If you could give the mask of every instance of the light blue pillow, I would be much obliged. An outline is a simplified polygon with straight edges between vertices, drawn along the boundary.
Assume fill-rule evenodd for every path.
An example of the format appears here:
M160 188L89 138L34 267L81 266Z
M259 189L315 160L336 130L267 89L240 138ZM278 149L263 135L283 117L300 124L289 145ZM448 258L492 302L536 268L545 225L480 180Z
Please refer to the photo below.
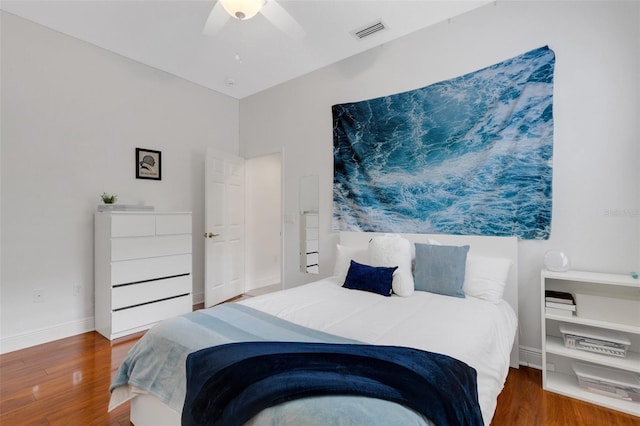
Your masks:
M439 294L461 298L465 297L463 289L467 254L469 250L469 246L451 246L424 244L416 243L415 265L414 274L415 290L420 291L425 291Z

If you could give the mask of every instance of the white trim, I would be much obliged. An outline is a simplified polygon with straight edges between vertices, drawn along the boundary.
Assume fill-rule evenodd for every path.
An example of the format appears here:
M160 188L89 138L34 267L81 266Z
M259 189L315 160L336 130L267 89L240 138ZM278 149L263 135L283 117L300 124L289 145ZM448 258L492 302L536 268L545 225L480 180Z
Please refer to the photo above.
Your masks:
M249 282L245 282L245 293L268 286L275 285L280 283L280 278L276 275L272 275L272 276L259 279Z
M30 347L94 330L94 318L90 317L82 320L67 323L1 339L0 342L0 354L3 354ZM542 354L540 349L523 346L519 346L519 355L520 365L540 369L542 364ZM194 294L194 304L201 303L204 301L204 294Z
M193 302L191 302L195 305L204 303L204 292L200 292L202 293L193 293Z
M65 323L33 331L0 339L0 353L2 354L34 346L46 343L68 337L95 330L95 324L94 317L90 317L79 320Z
M520 346L520 365L534 368L538 369L542 369L542 354L541 349L533 348L524 346Z

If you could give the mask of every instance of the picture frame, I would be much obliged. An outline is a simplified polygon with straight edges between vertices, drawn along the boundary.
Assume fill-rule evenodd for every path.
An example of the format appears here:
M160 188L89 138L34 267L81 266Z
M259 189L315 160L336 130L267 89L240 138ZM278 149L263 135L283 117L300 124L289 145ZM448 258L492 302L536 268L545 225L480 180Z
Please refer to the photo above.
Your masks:
M136 148L135 155L136 178L140 179L161 180L161 151L142 148Z

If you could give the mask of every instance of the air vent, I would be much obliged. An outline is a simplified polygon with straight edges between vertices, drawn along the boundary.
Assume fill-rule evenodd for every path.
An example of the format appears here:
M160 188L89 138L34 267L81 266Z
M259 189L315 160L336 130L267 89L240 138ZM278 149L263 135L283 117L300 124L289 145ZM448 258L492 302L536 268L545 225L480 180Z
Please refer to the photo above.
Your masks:
M353 31L352 33L356 38L361 39L365 38L385 29L386 28L382 21L378 21L358 30Z

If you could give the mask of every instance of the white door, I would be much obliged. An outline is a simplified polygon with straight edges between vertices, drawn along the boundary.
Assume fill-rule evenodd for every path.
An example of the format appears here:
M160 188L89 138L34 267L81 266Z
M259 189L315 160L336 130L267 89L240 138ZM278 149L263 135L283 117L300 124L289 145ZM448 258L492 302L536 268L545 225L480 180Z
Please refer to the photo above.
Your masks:
M215 149L208 149L205 167L205 293L205 307L209 307L244 293L244 159Z

